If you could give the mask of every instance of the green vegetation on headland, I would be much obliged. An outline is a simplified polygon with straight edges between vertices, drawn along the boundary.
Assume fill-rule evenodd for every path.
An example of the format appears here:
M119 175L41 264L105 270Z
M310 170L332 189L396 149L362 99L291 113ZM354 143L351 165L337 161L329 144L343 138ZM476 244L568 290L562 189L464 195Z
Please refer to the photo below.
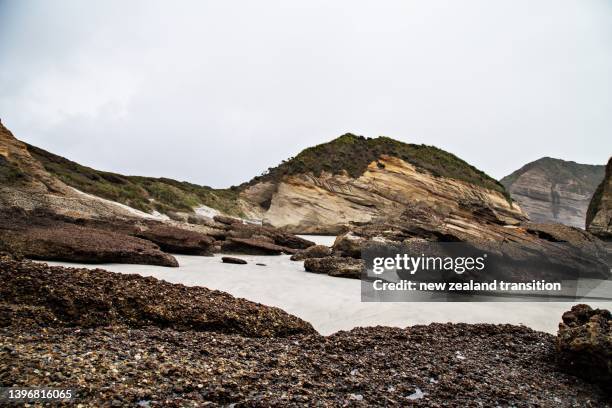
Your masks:
M99 171L79 164L28 144L28 151L52 174L68 185L86 193L112 200L149 213L156 211L170 215L174 212L192 212L196 206L205 205L230 215L242 216L238 198L242 190L258 182L268 181L279 182L284 176L308 173L319 175L324 171L336 174L345 171L352 177L357 178L365 172L369 164L376 161L383 155L395 156L412 164L419 170L428 172L437 177L444 177L459 180L500 192L510 201L510 197L503 185L476 168L452 154L432 146L401 143L388 137L368 138L351 134L346 134L329 142L305 149L295 157L282 162L279 166L269 169L267 173L239 186L226 189L218 189L170 179L134 176L126 176L109 172ZM7 166L8 176L15 178Z
M149 213L156 211L167 214L174 212L193 212L193 208L201 205L205 205L231 215L241 215L237 200L239 191L235 188L225 189L218 189L170 179L134 176L126 176L109 172L99 171L79 164L36 147L28 145L29 152L51 173L68 185L86 193L112 200Z
M417 168L428 172L438 177L444 177L463 181L499 192L509 199L509 194L500 183L483 172L452 154L433 146L410 144L405 143L383 136L376 138L368 138L347 133L329 142L305 149L295 157L283 162L278 166L270 169L266 174L254 178L248 185L261 181L279 181L283 176L311 172L317 176L323 171L335 174L345 170L354 178L361 176L366 170L369 164L379 159L381 155L395 156L413 165Z
M29 180L29 176L18 168L18 167L6 159L4 156L0 155L0 185L19 185L24 183Z

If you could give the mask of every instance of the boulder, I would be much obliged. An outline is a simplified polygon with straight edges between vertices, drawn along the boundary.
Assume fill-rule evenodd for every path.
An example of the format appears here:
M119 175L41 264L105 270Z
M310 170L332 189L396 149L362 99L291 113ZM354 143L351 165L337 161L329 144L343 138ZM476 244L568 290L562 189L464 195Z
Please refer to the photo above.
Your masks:
M298 250L307 248L315 245L315 243L291 234L284 232L272 227L251 224L235 223L225 227L228 231L226 235L232 238L250 238L264 240L268 241L280 246Z
M214 247L214 238L201 231L209 231L204 227L198 227L183 223L172 221L165 221L142 219L98 218L73 218L53 213L42 209L28 214L29 218L40 218L51 219L85 227L115 232L147 240L156 244L164 251L178 254L195 255L212 255Z
M24 211L14 210L3 213L0 217L0 251L19 254L33 259L91 263L115 263L146 264L177 267L178 263L174 257L161 251L157 245L149 241L116 232L76 225L49 218L28 217Z
M243 222L243 221L239 219L227 216L219 215L214 215L213 220L219 223L227 225L240 224L244 223Z
M294 250L284 247L262 240L243 238L230 238L222 242L221 251L229 253L237 253L255 255L279 255L283 253L292 253Z
M557 340L557 347L559 354L559 361L565 370L577 376L593 382L600 382L608 392L612 392L612 315L609 310L593 309L589 305L581 304L572 307L570 311L565 312L562 317L562 321L559 325Z
M239 258L231 257L223 257L221 258L223 263L238 264L247 264L247 261L244 260Z
M304 267L306 271L315 273L326 274L330 276L360 279L362 271L365 265L363 260L346 257L327 257L323 258L314 258L306 259L304 263Z
M356 235L351 232L348 232L344 234L337 237L332 247L335 252L339 252L343 256L347 257L360 258L361 254L362 248L366 242L364 238Z
M214 240L212 237L190 230L179 228L159 222L148 224L146 229L134 233L134 235L152 242L158 245L163 251L174 253L192 255L212 255Z
M323 245L315 245L304 250L299 251L290 258L291 260L296 261L301 261L305 259L314 258L321 258L333 255L330 247Z

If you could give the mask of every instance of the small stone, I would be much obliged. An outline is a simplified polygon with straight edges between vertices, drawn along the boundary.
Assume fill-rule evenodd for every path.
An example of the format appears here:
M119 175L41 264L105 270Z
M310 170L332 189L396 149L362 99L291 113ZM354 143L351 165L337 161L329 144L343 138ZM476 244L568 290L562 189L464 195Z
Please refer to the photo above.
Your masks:
M422 398L427 394L423 392L422 391L421 389L417 387L415 390L415 392L407 396L407 399L412 400L417 400Z
M222 257L222 261L223 263L238 264L247 264L247 261L244 260L239 258L229 257Z

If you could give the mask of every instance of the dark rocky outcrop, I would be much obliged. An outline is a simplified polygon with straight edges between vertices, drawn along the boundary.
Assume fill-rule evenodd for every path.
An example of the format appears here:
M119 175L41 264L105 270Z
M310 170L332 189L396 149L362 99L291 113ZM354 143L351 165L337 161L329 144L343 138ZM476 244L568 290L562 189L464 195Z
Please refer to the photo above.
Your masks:
M133 235L150 241L158 245L163 250L167 252L174 253L192 255L212 255L215 240L211 237L197 232L184 229L158 222L152 222L146 222L146 228L142 230L133 232Z
M239 222L224 223L224 233L217 237L220 239L233 238L242 238L262 240L272 243L279 246L297 250L305 249L314 245L314 242L305 239L292 234L287 233L272 227Z
M223 263L235 264L239 264L244 265L242 264L247 264L247 261L239 258L231 257L222 257L221 259Z
M502 278L515 280L548 279L556 281L563 279L572 280L582 278L610 279L610 260L604 243L586 231L559 224L522 223L518 225L506 225L496 220L492 223L475 216L467 207L460 213L451 212L446 214L415 207L407 207L401 216L353 228L348 234L338 237L333 247L334 252L344 256L357 258L367 245L376 245L384 247L407 246L413 245L413 241L447 243L451 242L460 243L474 251L488 253L490 264L495 264L495 270L486 270L486 275L464 274L464 279Z
M589 202L597 186L604 177L604 166L583 164L546 157L530 163L502 179L501 182L526 213L532 221L540 223L560 223L579 228L584 227Z
M284 253L291 254L296 251L293 249L281 246L271 243L264 239L240 238L229 238L222 242L221 251L227 253L235 253L255 255L279 255Z
M587 213L586 223L586 227L588 231L606 241L612 241L612 158L610 158L606 167L604 180L598 186L590 202Z
M557 341L560 363L568 372L593 382L599 382L612 394L612 314L607 310L593 309L587 305L582 304L574 306L570 311L563 314L558 333Z
M0 250L22 255L29 258L35 259L90 263L115 263L146 264L177 267L178 263L174 257L161 251L159 247L152 242L116 232L73 224L51 217L36 216L19 209L4 210L0 215Z
M177 284L172 284L149 277L108 272L100 269L94 270L54 267L28 261L19 261L6 256L0 256L0 302L26 308L22 313L31 314L43 309L45 316L51 314L53 318L50 325L61 326L96 327L114 325L125 325L132 328L148 326L155 326L180 330L197 330L230 333L257 337L294 335L300 333L314 333L311 325L278 309L235 298L229 294L200 287L188 287ZM1 320L5 325L13 323L5 310L5 315ZM42 320L49 320L43 316Z
M173 253L192 255L210 255L215 252L225 251L248 254L264 254L268 255L284 253L292 253L296 250L311 247L314 243L296 236L268 227L245 223L235 220L230 223L218 223L212 226L191 226L183 223L145 219L79 219L69 221L88 226L115 231L120 231L125 234L149 240L160 246L162 250Z
M60 260L97 263L110 262L159 264L176 266L176 262L171 256L161 252L192 255L209 255L221 251L248 254L275 255L284 253L291 254L298 250L314 245L312 242L268 227L238 223L213 227L188 225L183 223L137 218L76 218L52 212L43 208L32 211L28 211L18 208L6 208L0 215L0 242L4 250L18 250L26 256L36 259ZM171 263L163 260L172 259Z
M296 254L292 255L290 259L294 261L301 261L305 259L314 258L321 258L333 255L330 247L323 245L315 245L306 249L298 251Z
M364 260L344 257L325 257L323 258L309 258L304 261L304 267L307 272L326 274L330 276L347 278L360 279L362 271L364 267Z

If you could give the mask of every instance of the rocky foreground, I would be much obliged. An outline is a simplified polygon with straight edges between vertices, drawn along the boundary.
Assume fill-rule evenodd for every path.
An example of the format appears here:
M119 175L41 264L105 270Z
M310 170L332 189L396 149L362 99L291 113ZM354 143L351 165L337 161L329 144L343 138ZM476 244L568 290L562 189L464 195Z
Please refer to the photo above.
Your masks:
M88 406L248 406L320 405L325 406L404 406L412 404L423 406L612 406L610 398L601 387L562 371L555 336L522 327L503 325L434 324L403 329L383 327L360 328L326 337L318 335L309 324L280 310L236 298L221 292L170 284L153 278L48 266L3 256L0 260L0 300L0 386L29 385L79 387L78 403ZM581 314L567 315L567 327L578 328ZM575 341L585 338L579 329L567 335ZM602 322L600 334L611 329Z

